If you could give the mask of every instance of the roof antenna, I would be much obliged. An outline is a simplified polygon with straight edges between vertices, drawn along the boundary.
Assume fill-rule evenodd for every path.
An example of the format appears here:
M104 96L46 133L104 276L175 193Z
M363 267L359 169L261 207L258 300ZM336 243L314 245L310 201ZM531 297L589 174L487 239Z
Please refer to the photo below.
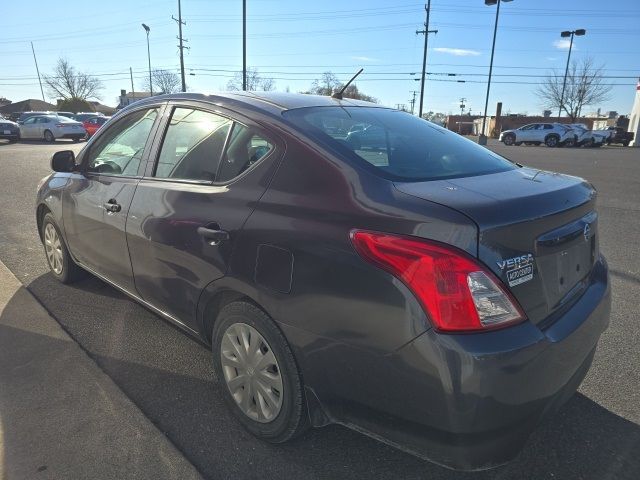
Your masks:
M363 68L361 68L342 88L339 92L335 92L331 97L333 98L342 100L343 98L343 94L346 89L355 79L363 70Z

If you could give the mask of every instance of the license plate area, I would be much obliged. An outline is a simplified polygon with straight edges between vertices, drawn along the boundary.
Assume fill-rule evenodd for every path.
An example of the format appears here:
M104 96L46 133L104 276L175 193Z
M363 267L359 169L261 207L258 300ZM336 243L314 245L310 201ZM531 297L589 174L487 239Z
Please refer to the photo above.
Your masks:
M536 244L536 261L543 283L549 306L554 307L566 300L565 298L574 288L581 281L589 274L597 258L598 241L597 234L597 216L595 212L591 213L577 220L545 234L538 238Z

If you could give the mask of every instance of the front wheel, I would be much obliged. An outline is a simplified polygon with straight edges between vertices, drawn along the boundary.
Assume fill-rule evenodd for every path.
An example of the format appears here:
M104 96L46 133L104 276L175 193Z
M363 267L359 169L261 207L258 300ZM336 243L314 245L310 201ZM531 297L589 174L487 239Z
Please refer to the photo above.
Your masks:
M505 135L503 138L503 143L508 146L510 146L514 144L515 142L515 136L513 135Z
M52 143L55 141L55 137L51 131L47 130L45 130L44 135L44 140L47 142Z
M545 139L545 145L548 147L552 147L552 148L557 146L559 141L558 137L554 135L551 135Z
M225 306L218 315L212 337L212 347L214 368L225 398L234 414L247 430L259 438L274 443L282 443L302 433L308 426L308 420L302 380L295 360L286 339L268 315L256 306L248 302L238 301Z
M73 260L70 256L67 248L51 213L47 213L43 219L41 230L42 234L42 240L48 264L53 275L62 283L66 284L71 283L81 278L83 271Z

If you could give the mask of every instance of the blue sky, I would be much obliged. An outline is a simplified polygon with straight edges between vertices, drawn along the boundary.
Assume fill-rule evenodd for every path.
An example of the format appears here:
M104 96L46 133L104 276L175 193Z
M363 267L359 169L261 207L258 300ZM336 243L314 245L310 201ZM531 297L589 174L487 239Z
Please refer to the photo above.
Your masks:
M423 37L415 34L424 22L424 3L408 0L374 0L306 2L286 0L248 0L248 65L275 79L277 90L305 91L322 72L330 70L346 81L361 65L365 70L357 82L359 88L387 105L408 104L414 90L419 90L418 74L421 68ZM135 88L140 91L147 71L146 37L141 22L151 26L151 67L178 71L177 26L170 17L177 14L177 0L113 0L96 2L70 0L58 1L4 1L0 24L0 94L14 101L41 97L29 42L33 40L41 72L50 72L59 57L67 57L78 70L97 75L104 83L102 102L113 106L121 88L130 90L129 67L133 67ZM587 29L586 36L576 37L572 58L593 57L605 70L613 87L610 101L585 110L630 112L640 69L640 1L634 0L599 1L595 0L516 0L502 4L497 41L489 112L494 111L496 102L502 100L504 112L538 114L544 109L534 93L537 82L554 67L563 72L568 49L559 36L561 30ZM430 35L425 100L425 111L458 112L460 97L474 114L483 111L495 9L484 5L483 0L432 0L431 29L438 29L438 35ZM185 38L189 40L185 58L189 90L207 92L224 89L232 72L242 67L241 0L182 0ZM466 83L451 82L462 78Z

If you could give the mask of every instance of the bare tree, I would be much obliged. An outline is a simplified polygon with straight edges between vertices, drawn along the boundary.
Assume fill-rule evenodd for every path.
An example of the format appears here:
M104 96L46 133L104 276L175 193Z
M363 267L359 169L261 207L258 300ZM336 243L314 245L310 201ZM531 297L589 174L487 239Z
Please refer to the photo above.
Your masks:
M270 91L275 89L275 81L271 78L265 78L260 75L257 69L253 68L247 68L247 91L255 91L259 90L264 91ZM227 89L235 91L242 90L242 72L235 72L234 77L227 82Z
M100 99L99 92L104 88L102 83L98 78L82 72L77 72L73 66L65 58L59 58L52 75L44 75L44 81L51 96L67 100L72 99L86 100L91 98Z
M542 102L545 107L564 110L573 122L580 114L583 107L606 101L610 98L609 93L612 87L604 82L603 71L603 66L596 67L592 58L586 58L581 61L573 61L568 70L564 95L562 95L564 76L564 72L553 70L551 74L544 79L542 83L536 90L537 95L541 98Z
M326 96L332 95L335 91L339 91L344 84L330 71L322 73L321 77L313 82L310 90L304 93L309 93ZM352 84L347 87L343 93L344 98L349 98L363 100L377 103L377 99L362 92L358 88L356 84Z
M175 93L180 91L181 87L181 80L179 75L169 70L160 69L152 70L151 79L153 83L153 89L150 88L149 79L146 77L142 87L148 91L154 90L154 93L162 94Z

